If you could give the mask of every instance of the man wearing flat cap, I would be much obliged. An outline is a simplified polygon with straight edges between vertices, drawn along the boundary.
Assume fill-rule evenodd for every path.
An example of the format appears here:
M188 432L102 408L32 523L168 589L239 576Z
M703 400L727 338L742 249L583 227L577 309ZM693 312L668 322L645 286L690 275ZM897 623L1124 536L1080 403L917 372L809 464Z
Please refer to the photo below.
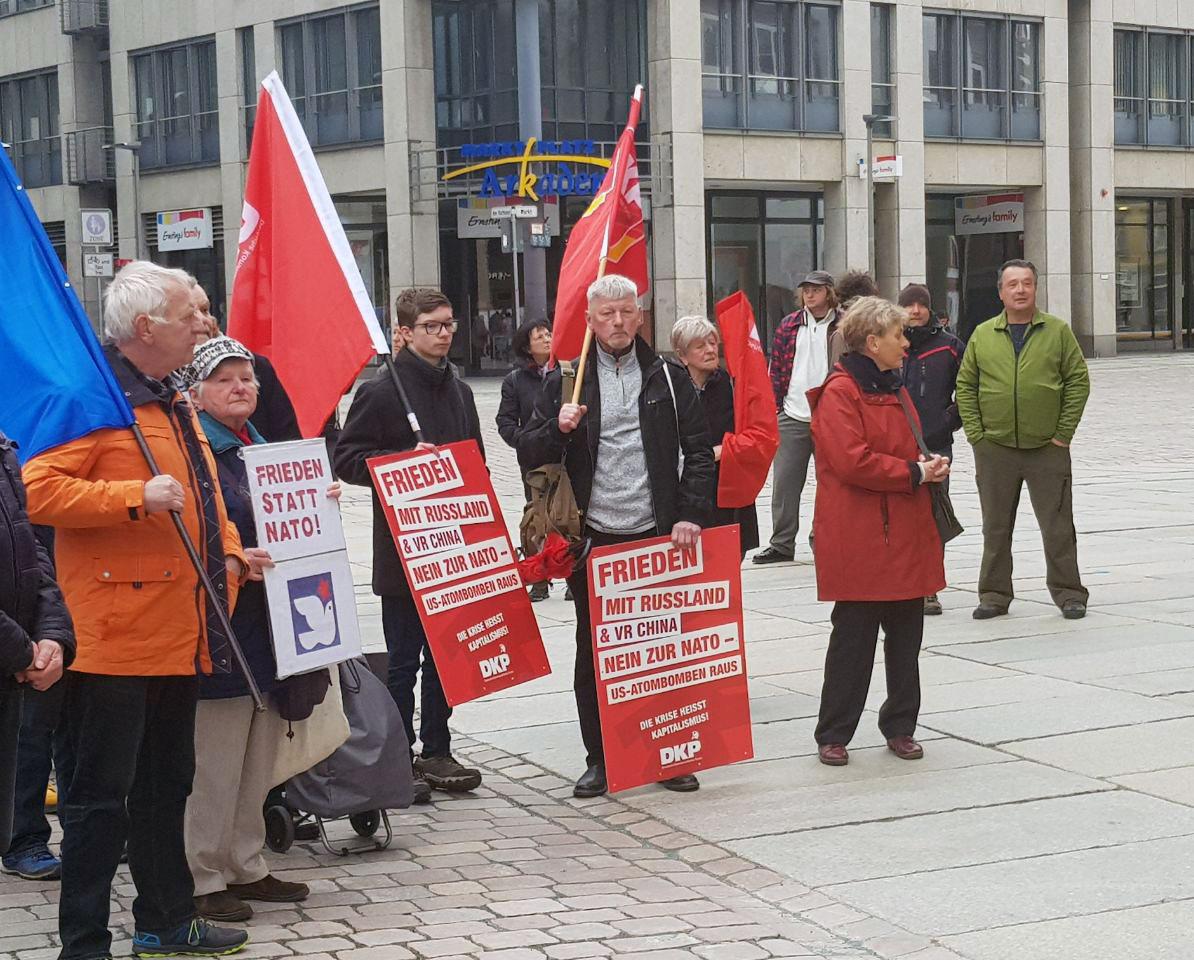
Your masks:
M909 346L903 365L903 380L920 417L926 446L934 453L953 459L953 434L962 426L955 397L956 380L964 349L962 342L946 330L932 312L930 292L924 284L910 283L899 293L898 304L909 314L905 334ZM943 612L938 596L925 597L925 615L938 615Z
M754 556L753 563L764 564L793 560L799 525L800 500L813 450L810 427L811 411L805 392L822 384L830 372L830 339L838 325L838 306L833 277L826 271L812 271L797 287L803 303L802 308L784 318L777 328L771 348L769 369L778 415L780 442L774 464L772 503L773 534L769 545Z

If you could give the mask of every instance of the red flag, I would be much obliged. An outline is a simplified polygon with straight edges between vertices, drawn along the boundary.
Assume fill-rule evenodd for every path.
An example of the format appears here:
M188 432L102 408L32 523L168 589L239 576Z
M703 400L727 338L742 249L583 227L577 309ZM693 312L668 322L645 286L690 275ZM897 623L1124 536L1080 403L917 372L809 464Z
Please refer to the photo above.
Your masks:
M293 403L302 435L317 436L342 396L371 357L389 351L361 275L302 126L276 71L262 81L247 174L238 256L231 297L229 334L253 351L270 358Z
M779 444L778 425L773 392L751 305L745 294L740 291L716 303L717 320L722 332L727 368L734 381L734 432L725 434L722 442L717 503L722 508L744 507L754 503L765 481Z
M648 284L646 242L635 149L635 130L641 109L642 88L638 85L632 99L627 124L617 143L610 166L597 193L569 236L559 274L552 339L552 358L578 357L582 347L586 326L587 288L597 277L601 260L606 262L604 273L623 275L635 282L640 295L646 292Z

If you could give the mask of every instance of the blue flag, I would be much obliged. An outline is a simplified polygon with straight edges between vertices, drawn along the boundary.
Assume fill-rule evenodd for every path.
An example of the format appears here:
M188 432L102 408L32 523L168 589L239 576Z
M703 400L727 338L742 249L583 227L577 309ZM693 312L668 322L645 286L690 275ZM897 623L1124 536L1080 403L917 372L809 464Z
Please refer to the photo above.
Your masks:
M3 239L3 253L0 257L0 403L0 429L19 444L18 455L22 463L41 452L105 427L129 427L135 417L107 362L88 319L4 149L0 148L0 235Z

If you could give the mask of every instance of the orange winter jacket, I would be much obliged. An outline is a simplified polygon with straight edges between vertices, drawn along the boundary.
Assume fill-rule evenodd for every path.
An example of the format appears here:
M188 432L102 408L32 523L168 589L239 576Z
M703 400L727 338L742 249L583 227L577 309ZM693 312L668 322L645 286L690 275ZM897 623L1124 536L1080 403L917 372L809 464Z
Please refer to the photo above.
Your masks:
M211 672L214 666L208 649L205 604L197 574L190 563L168 513L144 514L143 505L144 484L152 475L129 429L104 429L52 449L30 460L22 471L28 495L28 514L34 523L56 527L55 551L58 579L77 627L78 651L71 669L88 673L128 676L172 676ZM211 450L191 406L175 401L170 411L118 361L110 360L161 473L175 477L188 493L182 519L202 557L206 554L199 486L179 430L177 416L189 415L199 439L216 502L225 554L245 561L238 534L226 514ZM216 670L236 669L226 644L214 651ZM236 577L228 575L228 611L235 603Z

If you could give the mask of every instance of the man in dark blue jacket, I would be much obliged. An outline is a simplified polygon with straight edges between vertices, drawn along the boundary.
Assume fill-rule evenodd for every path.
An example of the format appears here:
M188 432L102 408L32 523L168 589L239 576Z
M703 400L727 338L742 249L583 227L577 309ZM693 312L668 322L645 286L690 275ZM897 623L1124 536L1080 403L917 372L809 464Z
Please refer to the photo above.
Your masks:
M910 346L903 365L903 380L920 417L925 443L931 452L948 457L952 463L954 432L962 426L955 398L955 385L964 347L959 339L947 331L933 315L929 290L925 285L910 283L899 293L898 304L908 312L908 323L904 332ZM940 615L943 609L937 596L925 597L925 615Z
M43 545L37 540L26 512L25 493L12 442L0 433L0 633L0 851L8 848L12 824L17 745L21 721L22 683L44 691L55 683L73 658L75 647L73 624L56 581L52 559Z

